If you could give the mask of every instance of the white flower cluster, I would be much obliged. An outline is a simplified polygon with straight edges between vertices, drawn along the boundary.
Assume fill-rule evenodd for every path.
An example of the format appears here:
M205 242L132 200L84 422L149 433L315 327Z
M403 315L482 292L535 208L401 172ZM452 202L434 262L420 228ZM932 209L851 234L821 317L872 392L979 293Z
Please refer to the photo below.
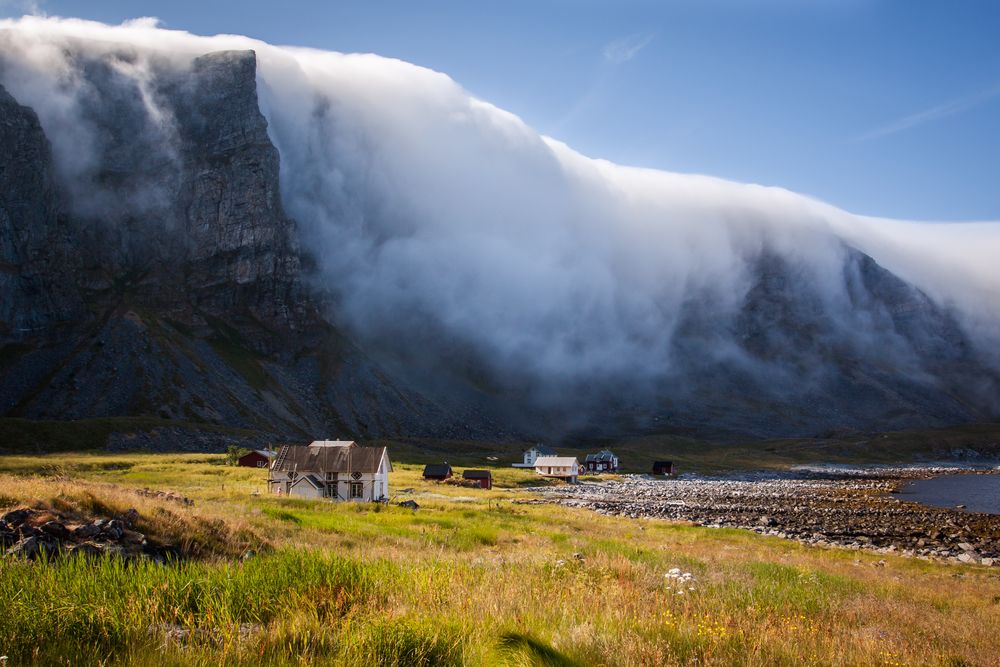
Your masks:
M686 591L694 591L696 581L693 574L689 572L683 572L678 568L671 568L664 576L666 580L666 590L673 591L678 595L684 595Z

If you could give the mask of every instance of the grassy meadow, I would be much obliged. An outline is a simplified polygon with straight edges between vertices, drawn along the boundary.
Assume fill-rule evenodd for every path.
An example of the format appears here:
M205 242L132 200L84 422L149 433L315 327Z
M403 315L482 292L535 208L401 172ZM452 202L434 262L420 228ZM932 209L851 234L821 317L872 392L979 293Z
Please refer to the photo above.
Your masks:
M533 497L524 487L536 481L532 473L499 467L492 492L422 481L419 465L397 464L391 482L394 501L413 498L421 508L309 501L266 496L263 470L227 467L221 455L73 454L0 457L0 510L23 505L83 516L139 510L139 531L185 548L194 557L171 565L68 559L39 564L0 558L0 652L12 664L249 665L942 665L1000 665L1000 575L988 568L940 564L856 551L812 547L742 531L606 517L585 510L515 502ZM194 500L191 506L144 491L168 490ZM689 581L665 576L673 567L692 575Z

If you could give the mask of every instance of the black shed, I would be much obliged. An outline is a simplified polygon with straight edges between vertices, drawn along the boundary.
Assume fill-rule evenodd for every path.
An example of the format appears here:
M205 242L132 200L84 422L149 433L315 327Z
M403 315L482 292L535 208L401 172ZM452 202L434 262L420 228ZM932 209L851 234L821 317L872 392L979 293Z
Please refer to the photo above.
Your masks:
M673 474L673 461L655 461L653 465L653 475L669 475Z
M429 464L425 466L423 473L423 478L425 479L441 481L451 478L453 473L451 466L447 463L442 464Z

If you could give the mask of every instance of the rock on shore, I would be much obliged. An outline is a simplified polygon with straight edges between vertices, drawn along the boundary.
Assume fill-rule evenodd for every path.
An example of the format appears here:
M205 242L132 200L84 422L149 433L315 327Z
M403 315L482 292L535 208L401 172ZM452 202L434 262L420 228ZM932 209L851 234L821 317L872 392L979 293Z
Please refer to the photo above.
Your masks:
M822 546L832 545L974 564L1000 565L1000 516L929 507L896 499L891 494L904 479L933 475L934 469L881 469L807 473L796 475L764 475L756 479L653 479L643 476L628 476L617 482L538 488L546 502L589 508L603 514L635 518L648 517L687 521L711 527L734 527Z

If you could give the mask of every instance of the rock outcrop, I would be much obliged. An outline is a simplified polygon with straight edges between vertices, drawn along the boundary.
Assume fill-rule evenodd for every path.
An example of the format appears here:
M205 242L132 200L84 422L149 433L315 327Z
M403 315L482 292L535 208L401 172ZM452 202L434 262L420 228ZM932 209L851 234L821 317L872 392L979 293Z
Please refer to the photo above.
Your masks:
M69 235L59 210L57 189L54 182L51 150L35 112L20 104L0 85L0 224L0 339L16 341L50 329L79 315L83 304L74 288L75 256L68 251Z
M175 546L158 544L133 528L140 515L133 509L118 517L73 522L56 513L26 508L20 508L8 512L0 518L0 549L7 557L34 560L45 559L49 561L64 557L83 556L91 557L108 556L131 560L143 559L163 563L183 557L181 550Z
M0 166L0 415L56 420L150 416L178 422L177 428L127 428L111 437L108 445L176 449L180 443L218 451L234 441L253 446L276 439L307 439L329 435L485 435L485 428L469 427L390 376L320 315L319 299L304 288L296 224L284 212L279 183L279 157L258 104L255 54L251 51L216 52L195 59L186 70L164 62L149 89L140 90L134 80L116 76L114 67L135 57L125 46L120 54L84 63L80 70L88 83L78 102L97 157L70 174L56 172L38 117L4 90L0 96L0 147L8 158ZM150 118L143 96L154 96L160 115Z

